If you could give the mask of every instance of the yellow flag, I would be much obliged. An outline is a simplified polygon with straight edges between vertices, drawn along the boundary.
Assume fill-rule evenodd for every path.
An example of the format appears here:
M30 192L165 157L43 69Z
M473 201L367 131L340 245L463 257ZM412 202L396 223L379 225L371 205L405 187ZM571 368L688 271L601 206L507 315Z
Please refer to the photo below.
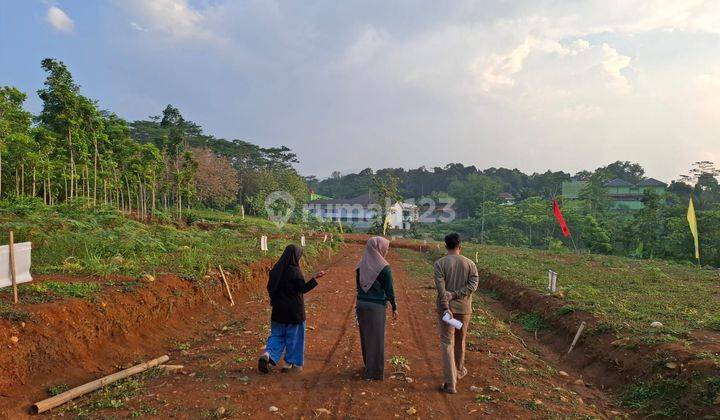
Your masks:
M687 214L687 218L691 232L694 238L695 250L695 258L699 260L700 259L699 246L699 240L696 215L692 199L691 197L689 204L689 206Z
M391 215L387 214L384 221L383 232L383 236L387 235L386 234L387 229L389 222L390 216Z

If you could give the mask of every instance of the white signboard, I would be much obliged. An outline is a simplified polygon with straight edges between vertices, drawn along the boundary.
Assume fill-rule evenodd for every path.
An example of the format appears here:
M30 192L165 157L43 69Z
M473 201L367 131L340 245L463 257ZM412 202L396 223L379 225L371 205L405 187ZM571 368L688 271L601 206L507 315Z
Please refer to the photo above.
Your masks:
M301 236L301 246L304 247L306 246L306 241L305 236Z
M261 236L260 246L262 251L268 251L268 241L267 236L263 236L265 235Z
M31 242L23 242L14 245L16 281L18 284L33 281L30 273L31 261ZM0 288L12 285L9 258L9 245L0 246Z

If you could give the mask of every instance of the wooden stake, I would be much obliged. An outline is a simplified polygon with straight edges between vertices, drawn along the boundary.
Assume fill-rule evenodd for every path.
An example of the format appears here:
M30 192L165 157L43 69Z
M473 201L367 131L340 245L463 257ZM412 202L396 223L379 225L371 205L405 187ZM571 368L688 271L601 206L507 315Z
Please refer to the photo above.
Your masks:
M160 357L104 377L69 390L58 395L38 402L33 405L33 411L37 413L41 413L61 405L71 400L108 385L117 381L142 372L169 361L169 356L165 355Z
M10 230L9 235L9 265L13 291L13 299L15 304L19 303L18 296L17 284L16 273L16 268L14 250L14 232Z
M158 369L162 370L168 373L174 373L182 371L184 369L184 365L160 365L159 367L158 365Z
M219 268L222 278L223 282L229 298L231 302L230 306L234 306L235 304L234 300L232 295L224 272L221 266L219 264Z
M570 353L574 348L578 341L581 334L585 328L587 322L583 321L582 321L574 338L571 345L569 351L568 349L567 355L571 354Z

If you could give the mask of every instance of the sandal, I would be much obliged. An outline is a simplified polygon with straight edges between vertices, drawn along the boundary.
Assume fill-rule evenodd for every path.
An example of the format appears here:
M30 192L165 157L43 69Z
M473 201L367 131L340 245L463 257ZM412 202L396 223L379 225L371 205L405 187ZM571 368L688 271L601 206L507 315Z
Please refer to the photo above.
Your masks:
M281 369L283 373L299 373L304 369L302 368L304 367L292 364L289 366L285 366Z

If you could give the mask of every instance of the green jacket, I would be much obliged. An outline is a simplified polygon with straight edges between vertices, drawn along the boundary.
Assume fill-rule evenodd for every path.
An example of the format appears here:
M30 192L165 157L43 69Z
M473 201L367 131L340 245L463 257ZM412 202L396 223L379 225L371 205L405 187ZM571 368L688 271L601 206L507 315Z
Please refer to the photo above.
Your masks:
M357 298L360 301L365 301L377 303L385 306L388 300L391 304L393 311L397 310L397 307L394 293L392 273L390 267L391 266L386 266L379 274L376 280L367 292L363 291L359 282L359 269L356 269L356 274Z

